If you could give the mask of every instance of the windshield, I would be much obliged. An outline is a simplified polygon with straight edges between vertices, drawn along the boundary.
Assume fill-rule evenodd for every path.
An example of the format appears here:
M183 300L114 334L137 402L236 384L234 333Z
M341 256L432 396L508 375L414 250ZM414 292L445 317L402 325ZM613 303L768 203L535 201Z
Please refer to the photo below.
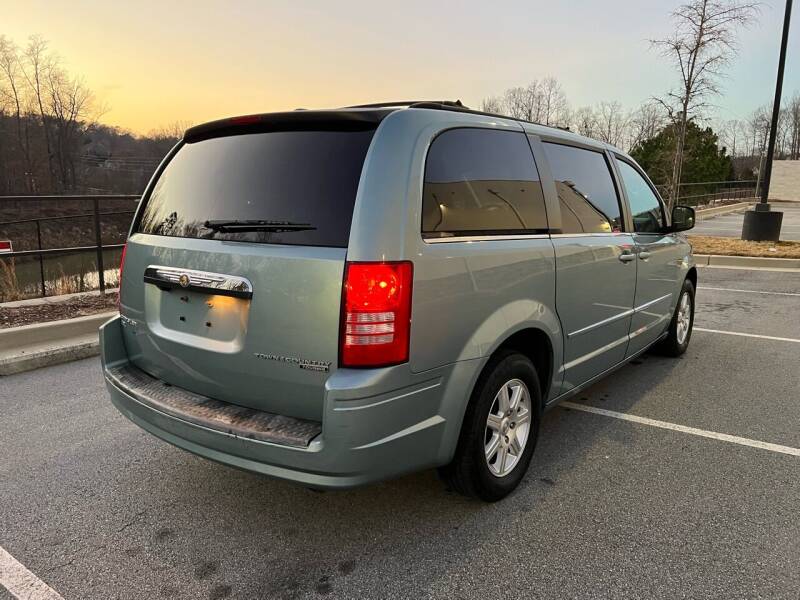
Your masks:
M362 167L374 130L362 131L285 131L218 137L183 145L162 172L145 202L136 231L156 235L282 244L347 247L354 204ZM307 227L215 227L214 222L252 222L257 221L303 224L311 224Z

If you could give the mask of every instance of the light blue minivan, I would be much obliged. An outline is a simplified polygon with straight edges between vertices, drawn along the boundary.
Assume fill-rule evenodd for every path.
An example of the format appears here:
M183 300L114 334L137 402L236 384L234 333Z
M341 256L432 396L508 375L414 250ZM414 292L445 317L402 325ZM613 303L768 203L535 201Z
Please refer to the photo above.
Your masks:
M435 466L452 489L492 502L517 487L531 461L543 412L653 346L674 357L685 351L691 336L697 275L689 243L678 233L694 226L694 209L679 206L668 213L654 186L631 158L614 147L559 129L467 109L457 102L411 102L236 117L193 127L164 160L143 195L123 256L119 315L101 328L103 370L113 403L130 420L163 440L211 460L317 488L348 488Z

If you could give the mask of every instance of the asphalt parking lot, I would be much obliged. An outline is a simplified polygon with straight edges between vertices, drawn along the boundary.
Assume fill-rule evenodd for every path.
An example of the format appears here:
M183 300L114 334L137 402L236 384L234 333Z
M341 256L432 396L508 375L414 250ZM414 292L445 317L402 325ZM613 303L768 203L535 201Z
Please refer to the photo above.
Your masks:
M694 229L690 231L688 235L700 235L741 238L744 210L737 212L724 214L706 218L702 221L698 221ZM800 240L800 203L775 202L771 204L772 209L784 212L781 233L781 240L790 241Z
M0 546L64 598L501 598L651 597L799 598L800 578L800 273L707 268L701 270L695 330L688 353L676 360L646 354L574 400L579 406L606 414L561 407L546 414L536 455L522 488L504 501L489 506L446 492L432 471L352 492L318 493L204 461L159 441L130 424L108 403L96 358L0 379ZM705 435L668 426L694 427ZM629 422L630 415L654 421Z

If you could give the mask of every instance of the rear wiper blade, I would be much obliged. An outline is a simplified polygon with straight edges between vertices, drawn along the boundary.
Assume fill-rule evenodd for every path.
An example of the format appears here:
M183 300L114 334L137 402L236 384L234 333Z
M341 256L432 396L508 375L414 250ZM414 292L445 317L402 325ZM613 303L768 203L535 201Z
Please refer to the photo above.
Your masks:
M208 220L204 222L204 227L215 231L226 232L246 232L253 231L286 232L313 230L317 228L308 223L298 223L287 221L263 220Z

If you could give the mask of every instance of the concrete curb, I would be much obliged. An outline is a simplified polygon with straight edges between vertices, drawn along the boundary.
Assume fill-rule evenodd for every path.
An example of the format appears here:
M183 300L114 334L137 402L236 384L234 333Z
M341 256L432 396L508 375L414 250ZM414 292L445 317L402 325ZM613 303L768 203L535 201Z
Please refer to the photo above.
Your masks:
M12 301L0 303L0 308L13 308L29 306L34 306L50 304L58 304L76 298L88 297L92 296L100 298L101 292L97 290L94 291L82 292L43 297L31 298L23 300ZM107 288L105 293L109 294L117 292L120 288Z
M754 203L751 202L743 202L739 203L705 209L697 210L696 213L696 217L699 222L707 218L747 209L749 207Z
M12 374L97 355L99 351L98 327L118 313L112 311L95 315L29 325L0 330L0 376Z
M791 270L800 269L800 259L774 258L737 256L717 255L709 255L695 254L694 257L698 266L709 266L770 269Z
M0 357L0 377L21 373L43 367L50 366L99 355L99 340L85 340L57 346L30 352L23 352L15 356Z

